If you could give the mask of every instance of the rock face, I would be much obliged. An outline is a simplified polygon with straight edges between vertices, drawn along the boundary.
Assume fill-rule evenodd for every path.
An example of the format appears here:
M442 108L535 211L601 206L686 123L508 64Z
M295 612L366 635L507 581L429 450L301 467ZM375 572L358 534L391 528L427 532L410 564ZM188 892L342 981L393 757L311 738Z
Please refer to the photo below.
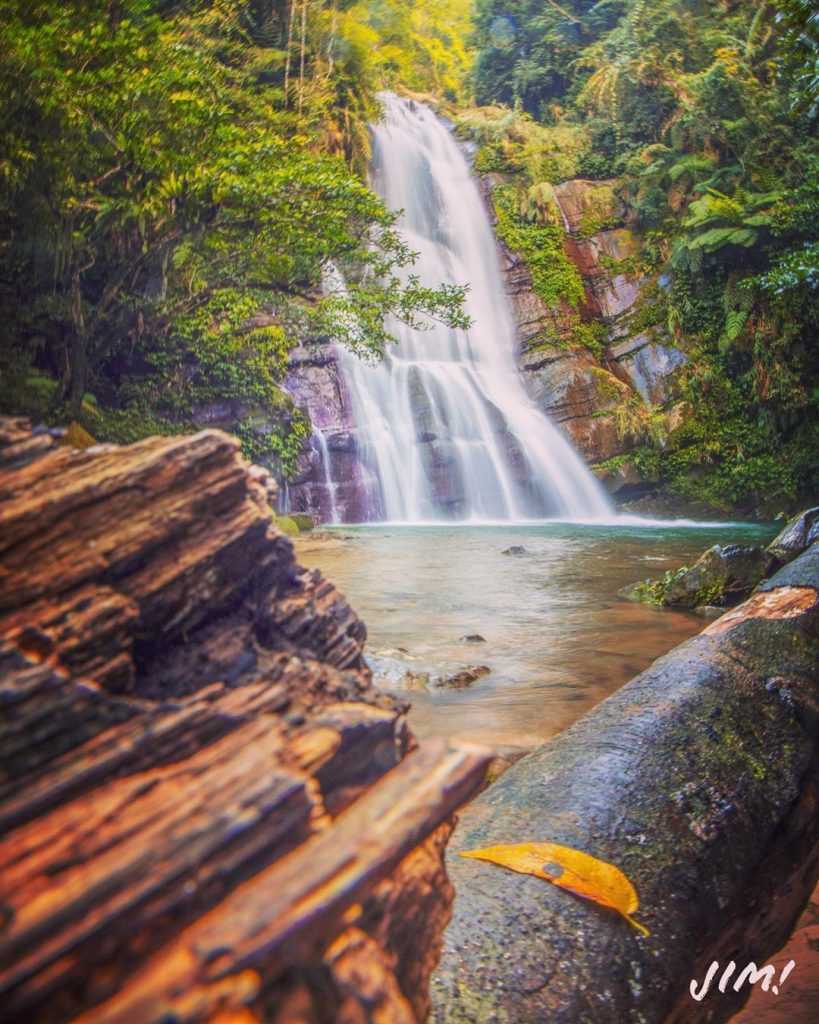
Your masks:
M627 1020L647 1024L720 1024L736 1012L752 988L713 990L701 1003L690 998L689 981L704 979L711 962L764 965L787 938L819 876L819 723L815 711L819 697L819 544L815 544L770 580L745 604L723 615L700 635L670 653L550 743L517 762L466 810L449 858L457 899L434 989L434 1020L448 1024L494 1021L518 1024L621 1024ZM458 851L526 841L561 843L615 864L629 876L640 898L636 918L651 931L643 938L615 913L538 879L458 856Z
M0 784L0 1000L4 1019L31 1022L216 1022L422 1021L428 1008L427 986L453 896L441 862L453 812L480 784L487 759L481 752L435 743L417 745L406 727L403 705L375 691L362 652L366 629L331 583L296 564L291 543L271 524L266 471L245 464L235 440L217 431L77 451L31 432L23 421L0 421Z
M306 413L313 427L313 434L306 442L299 458L297 475L287 485L287 509L292 512L310 514L317 522L331 522L335 516L339 521L363 522L367 517L366 488L362 480L357 437L351 409L351 399L338 363L336 350L331 344L314 342L291 351L285 387L298 407Z
M586 291L584 307L575 312L564 303L548 306L534 291L531 275L521 257L500 243L503 271L517 326L521 354L520 365L526 389L539 407L558 425L590 464L603 463L632 450L639 440L624 432L614 411L630 401L667 409L668 429L675 429L675 379L688 360L684 352L669 342L658 328L634 330L630 323L644 301L647 288L655 283L631 269L639 252L639 242L623 223L624 209L617 197L617 183L576 180L557 185L551 191L566 231L565 251L580 273ZM598 356L579 344L577 330L578 322L604 324L604 348ZM487 176L483 181L484 195L491 209L491 190L498 176ZM636 489L630 489L621 496L633 498ZM618 494L624 488L618 484L612 492Z
M603 369L590 353L544 346L525 352L521 358L521 366L528 392L540 409L562 428L577 449L590 464L604 461L629 450L629 440L619 434L613 412L624 389L608 370Z

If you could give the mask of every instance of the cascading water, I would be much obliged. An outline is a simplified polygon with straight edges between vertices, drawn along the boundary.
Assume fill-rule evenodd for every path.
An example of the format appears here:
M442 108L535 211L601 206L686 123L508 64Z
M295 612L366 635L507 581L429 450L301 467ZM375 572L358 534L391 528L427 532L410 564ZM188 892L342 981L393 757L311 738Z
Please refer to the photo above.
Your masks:
M334 524L340 523L340 519L337 504L337 484L333 481L330 454L328 444L325 436L321 429L314 428L313 436L315 440L321 462L323 477L323 483L328 496L329 508L329 523Z
M374 127L373 185L391 209L404 211L398 224L407 243L420 255L412 270L426 284L469 284L466 307L474 325L466 332L437 324L427 331L412 330L394 321L388 327L398 340L380 363L370 364L343 350L338 361L351 393L364 479L371 481L367 504L368 519L410 522L434 520L519 520L545 517L598 518L612 515L605 494L568 442L528 398L515 368L515 330L490 221L466 159L445 125L424 105L389 94L383 96L384 120Z

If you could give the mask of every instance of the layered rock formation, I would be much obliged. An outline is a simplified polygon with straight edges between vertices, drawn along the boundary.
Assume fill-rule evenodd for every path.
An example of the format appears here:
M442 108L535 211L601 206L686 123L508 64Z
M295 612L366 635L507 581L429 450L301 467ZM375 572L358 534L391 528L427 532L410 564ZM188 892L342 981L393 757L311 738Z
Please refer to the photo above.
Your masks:
M216 431L77 451L19 421L0 421L0 872L0 1019L39 1022L349 1021L421 1021L427 1010L427 985L453 897L441 863L454 809L480 785L486 760L482 752L434 743L417 745L406 727L403 706L375 691L362 655L366 629L330 582L297 566L290 541L271 525L268 473L243 462L235 440Z
M291 351L285 386L298 406L309 414L313 430L300 455L297 472L287 485L287 508L293 511L311 514L318 522L366 520L364 503L367 490L362 486L357 434L353 420L351 400L335 347L327 341L312 341Z
M616 183L573 180L554 187L550 193L557 208L555 216L564 225L566 253L579 272L585 289L585 302L578 312L564 303L549 305L536 294L530 272L520 256L500 243L508 292L516 318L521 349L520 366L528 391L543 411L559 425L588 462L596 465L631 451L636 440L616 414L625 404L638 400L648 406L665 409L668 428L674 430L680 412L674 408L676 376L688 358L656 328L636 329L632 325L648 287L657 285L634 269L639 243L623 222L624 209L617 199ZM632 495L640 490L640 477L631 472L602 473L603 482L613 491ZM580 343L577 334L578 324L603 324L603 349L596 355ZM483 179L486 198L491 207L491 189L499 178L491 175Z

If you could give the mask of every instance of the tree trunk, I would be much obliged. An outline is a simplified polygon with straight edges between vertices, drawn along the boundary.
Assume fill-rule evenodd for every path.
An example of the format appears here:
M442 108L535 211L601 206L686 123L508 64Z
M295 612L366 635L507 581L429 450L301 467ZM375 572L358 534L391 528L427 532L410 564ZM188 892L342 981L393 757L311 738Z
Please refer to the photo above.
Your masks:
M284 85L284 105L286 110L289 105L289 83L291 67L291 54L293 38L294 20L296 4L297 0L291 0L289 11L287 44L286 51Z
M303 109L303 103L305 68L306 37L307 21L307 14L308 0L303 0L301 16L300 64L299 77L298 112L301 114Z
M73 330L69 348L70 382L68 393L69 412L72 419L78 419L87 384L88 374L87 332L83 306L80 279L80 271L76 270L72 277L71 300L71 309Z
M333 0L331 11L331 24L329 40L327 49L328 67L328 78L332 76L334 68L334 55L337 30L338 12L337 0Z

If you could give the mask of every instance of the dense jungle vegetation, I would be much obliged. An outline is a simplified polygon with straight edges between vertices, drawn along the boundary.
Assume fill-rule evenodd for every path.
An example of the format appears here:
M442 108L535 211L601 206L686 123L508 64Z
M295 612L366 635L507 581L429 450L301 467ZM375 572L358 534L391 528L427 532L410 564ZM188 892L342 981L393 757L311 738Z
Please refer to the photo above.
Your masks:
M669 436L651 407L623 411L641 445L635 461L646 477L661 480L679 493L721 506L784 502L819 492L819 151L816 134L819 105L819 12L810 0L767 2L676 0L477 0L475 18L474 110L460 113L460 125L482 144L476 161L482 170L505 173L514 187L501 192L500 227L540 254L541 291L553 301L556 289L572 303L578 282L541 256L555 241L549 218L548 186L575 177L613 182L640 245L627 266L610 268L651 279L631 329L652 329L685 351L690 361L680 383L686 418Z
M548 210L548 188L576 176L608 182L624 203L639 247L623 271L651 280L633 326L669 336L690 358L680 384L687 416L668 434L650 407L627 410L641 472L680 493L723 506L790 503L819 492L819 241L819 17L811 0L474 0L92 0L80 5L0 0L0 324L0 411L26 413L54 422L79 421L95 438L121 440L195 426L207 408L229 405L249 456L275 460L286 473L308 428L281 388L289 348L305 337L329 336L377 354L389 342L385 314L418 324L431 316L462 323L460 290L396 276L413 256L394 229L394 217L365 185L369 121L378 114L377 91L386 86L432 95L478 145L477 169L503 174L507 189L497 196L502 225L518 241L550 301L579 302L577 277L560 273L562 249ZM350 286L347 297L321 298L320 281L331 264L342 266ZM597 325L578 323L578 343L599 351Z
M286 472L308 427L280 388L289 349L300 337L330 335L377 354L389 340L383 325L387 312L413 325L431 316L462 323L460 289L425 287L414 276L400 284L395 270L412 264L413 255L393 229L394 219L362 180L368 156L368 123L378 112L375 90L386 79L427 82L452 96L464 50L439 28L432 6L381 3L367 7L331 2L96 0L82 4L0 2L0 159L2 240L0 275L2 407L56 420L78 420L94 437L126 441L152 433L187 429L215 406L235 408L235 427L251 457L274 456ZM322 300L319 285L331 262L346 270L350 294Z

